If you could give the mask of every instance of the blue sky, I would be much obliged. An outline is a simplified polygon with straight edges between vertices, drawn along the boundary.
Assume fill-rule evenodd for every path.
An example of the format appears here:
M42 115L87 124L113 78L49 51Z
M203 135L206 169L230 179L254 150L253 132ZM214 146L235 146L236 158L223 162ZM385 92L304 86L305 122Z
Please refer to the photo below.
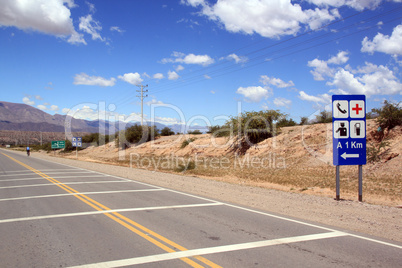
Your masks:
M100 117L113 120L119 116L124 120L140 120L141 107L137 92L139 84L147 85L148 95L144 100L144 113L147 121L153 116L157 122L168 124L180 123L183 119L192 124L222 124L228 116L236 116L240 106L242 111L278 109L298 122L301 116L309 116L329 106L332 94L365 94L367 98L367 111L380 106L384 99L400 102L402 92L402 1L311 0L299 1L273 0L220 0L216 1L198 0L145 1L11 0L0 0L0 78L1 100L28 104L52 114L69 114L77 118L93 120Z

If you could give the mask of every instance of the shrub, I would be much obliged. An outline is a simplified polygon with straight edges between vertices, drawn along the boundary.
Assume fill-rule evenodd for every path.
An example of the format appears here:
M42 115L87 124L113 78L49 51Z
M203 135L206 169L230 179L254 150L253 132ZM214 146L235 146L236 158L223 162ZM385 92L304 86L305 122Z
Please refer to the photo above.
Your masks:
M375 143L371 143L367 148L367 161L371 163L376 162L380 160L380 156L382 152L386 150L386 149L389 145L389 143L390 142L383 140L376 145Z
M159 136L159 132L157 128L154 126L143 126L136 124L135 125L130 127L125 130L120 131L115 134L115 138L116 146L121 147L119 148L126 149L131 144L135 144L137 145L153 140L158 136Z
M332 112L326 111L325 110L323 111L318 115L316 115L316 123L328 123L332 122Z
M308 117L301 117L300 125L307 125L309 120L308 121Z
M256 111L242 113L239 117L233 117L225 124L228 126L232 125L235 134L240 134L241 137L237 138L245 138L254 145L268 138L272 137L276 135L278 130L277 126L274 122L286 116L277 110L268 110L264 111L254 112Z
M99 146L101 140L105 142L105 143L109 143L110 141L114 140L114 135L102 135L98 133L91 133L91 134L83 136L82 138L82 142L85 143L89 143L91 144L96 143L97 146Z
M231 147L231 151L237 154L245 154L248 149L252 146L268 138L270 138L276 135L280 129L275 122L285 116L278 110L268 110L264 111L254 112L256 111L242 113L239 117L233 117L224 125L232 130L232 134L237 135L236 139Z
M381 108L377 109L372 109L372 112L378 114L376 121L383 131L384 130L390 130L395 127L399 125L399 126L402 125L402 110L400 105L401 103L400 102L397 104L389 102L385 100L383 105Z
M225 137L230 136L231 132L231 129L227 126L225 125L223 126L216 125L214 126L209 127L208 133L212 134L215 137Z
M76 149L77 148L73 147L71 141L67 140L65 140L65 146L64 150L60 151L65 153L67 152L70 152Z
M162 129L161 132L161 136L166 136L175 135L175 132L170 129L169 127L166 127Z
M188 133L188 134L199 135L203 133L199 130L195 130L193 131L189 130Z
M184 140L181 145L181 149L182 149L184 148L192 142L196 140L195 138L190 138L185 140Z
M292 119L288 119L285 117L284 117L278 121L277 126L277 127L281 127L294 126L298 124Z

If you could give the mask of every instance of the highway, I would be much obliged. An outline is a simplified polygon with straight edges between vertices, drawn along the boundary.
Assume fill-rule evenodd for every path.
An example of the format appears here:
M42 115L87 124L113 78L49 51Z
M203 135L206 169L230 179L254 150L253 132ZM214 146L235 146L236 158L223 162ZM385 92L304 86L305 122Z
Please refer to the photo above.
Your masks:
M114 176L42 160L25 154L6 150L0 150L0 267L216 267L402 267L402 244L300 220L222 202Z

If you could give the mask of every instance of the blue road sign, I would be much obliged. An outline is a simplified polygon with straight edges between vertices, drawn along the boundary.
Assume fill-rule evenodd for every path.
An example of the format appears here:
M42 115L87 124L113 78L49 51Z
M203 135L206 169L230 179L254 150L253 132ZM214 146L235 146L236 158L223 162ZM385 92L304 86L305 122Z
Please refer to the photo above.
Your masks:
M365 95L332 95L332 102L333 131L333 165L362 165L366 164L366 110Z
M75 147L82 147L82 137L73 137L72 140L72 146Z

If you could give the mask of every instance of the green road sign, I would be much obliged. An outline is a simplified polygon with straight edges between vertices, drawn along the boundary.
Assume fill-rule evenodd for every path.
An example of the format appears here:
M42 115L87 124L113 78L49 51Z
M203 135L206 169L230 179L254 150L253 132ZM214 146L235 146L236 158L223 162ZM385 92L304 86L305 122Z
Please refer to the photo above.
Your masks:
M61 149L65 148L65 141L52 141L51 144L51 148L54 149Z

